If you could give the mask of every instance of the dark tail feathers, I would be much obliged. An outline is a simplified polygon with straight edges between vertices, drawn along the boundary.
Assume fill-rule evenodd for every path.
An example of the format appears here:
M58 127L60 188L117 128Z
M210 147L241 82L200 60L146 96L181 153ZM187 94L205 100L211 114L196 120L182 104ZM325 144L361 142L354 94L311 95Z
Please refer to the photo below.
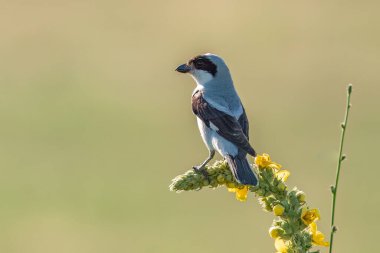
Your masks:
M244 156L240 156L238 155L234 157L232 156L228 155L225 157L228 163L232 173L237 181L241 184L246 185L251 185L255 186L259 183L257 177L251 168L246 157Z

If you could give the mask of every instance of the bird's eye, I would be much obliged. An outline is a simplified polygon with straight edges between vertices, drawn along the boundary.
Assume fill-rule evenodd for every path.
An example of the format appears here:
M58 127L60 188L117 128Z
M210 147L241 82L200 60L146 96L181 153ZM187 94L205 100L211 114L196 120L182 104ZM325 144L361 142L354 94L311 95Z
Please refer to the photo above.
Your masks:
M204 61L200 59L200 60L195 61L194 65L195 65L196 68L198 68L202 67L205 63Z

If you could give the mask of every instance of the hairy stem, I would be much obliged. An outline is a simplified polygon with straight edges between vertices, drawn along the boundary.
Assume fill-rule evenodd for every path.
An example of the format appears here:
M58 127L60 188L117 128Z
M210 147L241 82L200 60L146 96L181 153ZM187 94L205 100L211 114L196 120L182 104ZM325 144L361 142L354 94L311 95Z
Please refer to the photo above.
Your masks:
M333 196L332 203L331 224L331 231L330 240L329 253L332 253L332 248L333 244L334 234L336 232L335 221L335 215L336 201L338 189L338 186L340 175L341 166L342 162L345 158L346 157L342 154L345 135L346 132L349 113L351 106L350 102L352 90L352 86L350 83L347 90L347 101L345 114L344 121L341 125L341 129L342 129L341 133L340 144L338 160L336 175L335 185L331 187L332 194Z

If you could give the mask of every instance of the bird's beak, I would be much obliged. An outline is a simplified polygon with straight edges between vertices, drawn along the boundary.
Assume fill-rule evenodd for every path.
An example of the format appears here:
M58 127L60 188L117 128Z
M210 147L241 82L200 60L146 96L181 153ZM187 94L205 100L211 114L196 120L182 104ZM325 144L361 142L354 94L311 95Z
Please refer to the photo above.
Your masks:
M186 64L181 64L183 65L178 66L175 71L182 73L188 73L191 69L191 67L190 66Z

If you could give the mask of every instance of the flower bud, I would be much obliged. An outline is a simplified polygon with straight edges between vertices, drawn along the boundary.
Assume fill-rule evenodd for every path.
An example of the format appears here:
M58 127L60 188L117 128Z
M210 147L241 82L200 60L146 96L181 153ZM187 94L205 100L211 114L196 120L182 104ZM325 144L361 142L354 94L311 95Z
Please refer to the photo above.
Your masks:
M275 239L279 237L279 236L283 234L284 230L279 227L272 227L269 229L269 233L270 237Z
M265 195L265 190L263 189L259 189L259 191L258 189L256 193L258 194L256 195L263 196Z
M283 215L283 214L285 210L285 208L280 204L278 204L273 207L273 211L276 216L280 216Z
M205 180L202 181L202 185L204 186L208 186L209 185L209 181L205 179Z
M259 198L259 202L264 210L269 212L273 211L271 205L269 203L267 198L263 197L261 198Z
M233 183L231 182L226 184L227 188L234 188L237 186Z
M352 84L349 84L347 89L349 94L352 92Z
M286 185L282 182L279 182L278 186L277 186L280 191L284 191L286 189Z
M210 185L213 187L217 187L218 186L218 182L214 179L212 181L211 179Z
M306 201L306 196L304 192L300 191L298 192L297 192L296 196L298 200L298 201L302 203Z
M266 198L269 204L273 204L276 200L276 198L272 195L271 195Z
M276 238L275 243L275 247L277 251L278 252L285 253L283 252L288 252L290 247L291 247L291 243L290 241L286 241L280 238Z
M219 183L223 183L225 180L224 176L220 174L217 176L217 180Z

